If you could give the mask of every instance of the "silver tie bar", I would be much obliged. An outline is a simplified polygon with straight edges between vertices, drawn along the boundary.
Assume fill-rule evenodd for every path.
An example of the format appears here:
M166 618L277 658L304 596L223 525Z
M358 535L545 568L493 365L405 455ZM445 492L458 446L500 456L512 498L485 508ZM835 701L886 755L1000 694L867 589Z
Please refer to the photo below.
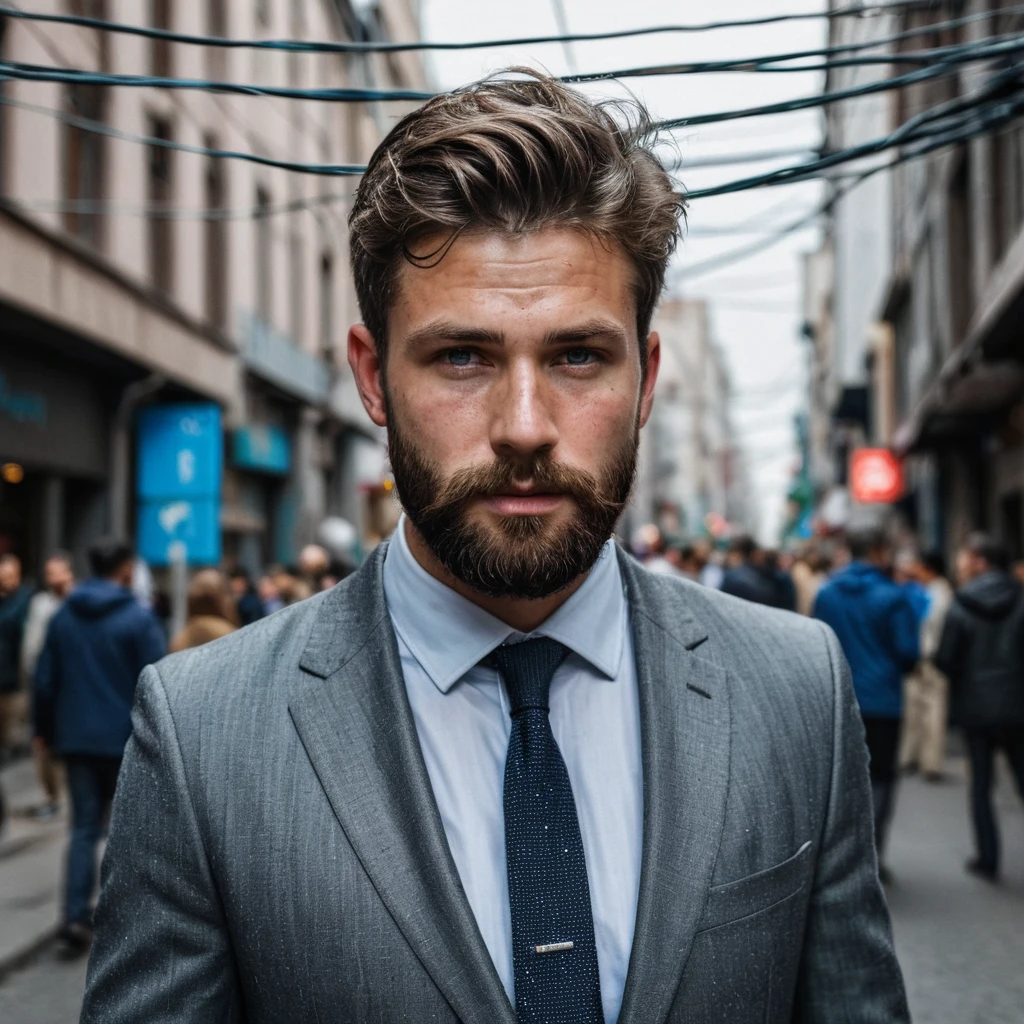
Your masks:
M565 941L556 943L544 944L535 946L536 953L543 954L570 950L574 949L574 941Z

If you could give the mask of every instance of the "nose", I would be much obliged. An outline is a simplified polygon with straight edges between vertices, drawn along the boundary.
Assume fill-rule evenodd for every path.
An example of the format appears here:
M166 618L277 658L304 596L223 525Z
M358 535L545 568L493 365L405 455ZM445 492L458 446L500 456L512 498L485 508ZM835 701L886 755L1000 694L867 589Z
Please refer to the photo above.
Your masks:
M510 361L502 382L494 391L490 438L492 449L498 455L525 460L550 452L558 442L558 431L551 404L554 400L552 389L547 386L542 369L527 357Z

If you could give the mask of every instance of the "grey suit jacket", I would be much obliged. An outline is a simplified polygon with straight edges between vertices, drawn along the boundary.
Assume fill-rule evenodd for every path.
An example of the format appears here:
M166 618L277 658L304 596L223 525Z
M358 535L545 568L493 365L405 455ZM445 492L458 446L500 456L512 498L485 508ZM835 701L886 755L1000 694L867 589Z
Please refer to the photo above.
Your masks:
M172 656L144 672L115 803L82 1020L91 1024L269 1022L514 1024L515 1018L460 884L419 747L382 588L383 550L335 589L204 647ZM634 632L641 714L644 803L643 858L635 935L620 1024L827 1024L899 1024L909 1019L875 861L865 745L845 663L834 636L819 623L736 600L680 580L650 574L622 555Z

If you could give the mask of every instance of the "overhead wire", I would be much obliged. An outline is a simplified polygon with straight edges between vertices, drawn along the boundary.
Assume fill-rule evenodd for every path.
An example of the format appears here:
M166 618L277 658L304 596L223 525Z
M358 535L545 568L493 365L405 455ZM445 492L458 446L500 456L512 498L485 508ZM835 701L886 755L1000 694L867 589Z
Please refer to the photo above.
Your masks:
M828 62L815 66L790 69L800 71L826 70L830 67L880 63L913 63L918 57L924 64L915 70L846 89L787 100L778 103L655 122L654 129L665 130L810 109L841 100L888 91L953 73L961 64L995 59L1024 51L1024 36L1013 34L911 54L861 58L845 62ZM199 91L248 96L260 96L320 102L420 102L432 98L437 93L412 89L372 89L347 87L307 88L195 78L110 73L51 67L14 61L0 61L0 76L17 80L90 85ZM737 61L679 64L621 69L590 74L563 76L561 80L571 83L593 82L651 75L702 74L724 70L753 70L759 66L758 59ZM759 59L761 63L786 59L785 55Z
M695 33L814 20L828 20L922 9L932 6L933 0L903 0L899 2L872 4L854 4L829 11L804 12L686 24L656 26L602 32L540 35L475 41L434 42L421 40L399 41L326 41L241 39L182 33L148 26L133 25L79 15L36 12L0 5L0 15L18 19L69 25L190 45L236 49L284 50L289 52L346 54L355 53L386 53L428 51L450 51L600 41L642 37L660 34Z

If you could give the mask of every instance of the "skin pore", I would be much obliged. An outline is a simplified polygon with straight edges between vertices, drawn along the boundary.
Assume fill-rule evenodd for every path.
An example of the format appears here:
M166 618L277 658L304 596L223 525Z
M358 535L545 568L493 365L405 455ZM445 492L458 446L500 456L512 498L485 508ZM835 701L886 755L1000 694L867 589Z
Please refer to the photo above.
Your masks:
M351 327L348 340L349 359L366 411L375 424L388 427L388 412L446 482L459 472L511 458L526 467L540 457L604 480L611 455L649 418L660 359L658 334L646 338L648 367L642 383L631 263L619 249L574 228L555 227L518 235L465 231L434 267L400 266L395 303L389 314L386 358L387 398L375 341L362 324ZM538 598L484 595L450 574L410 521L406 536L413 554L426 571L512 627L527 633L542 623L583 583L586 573L556 593ZM529 477L518 478L500 494L476 496L466 510L472 524L501 537L501 523L511 517L538 517L551 532L572 522L574 500L569 494L544 492Z

